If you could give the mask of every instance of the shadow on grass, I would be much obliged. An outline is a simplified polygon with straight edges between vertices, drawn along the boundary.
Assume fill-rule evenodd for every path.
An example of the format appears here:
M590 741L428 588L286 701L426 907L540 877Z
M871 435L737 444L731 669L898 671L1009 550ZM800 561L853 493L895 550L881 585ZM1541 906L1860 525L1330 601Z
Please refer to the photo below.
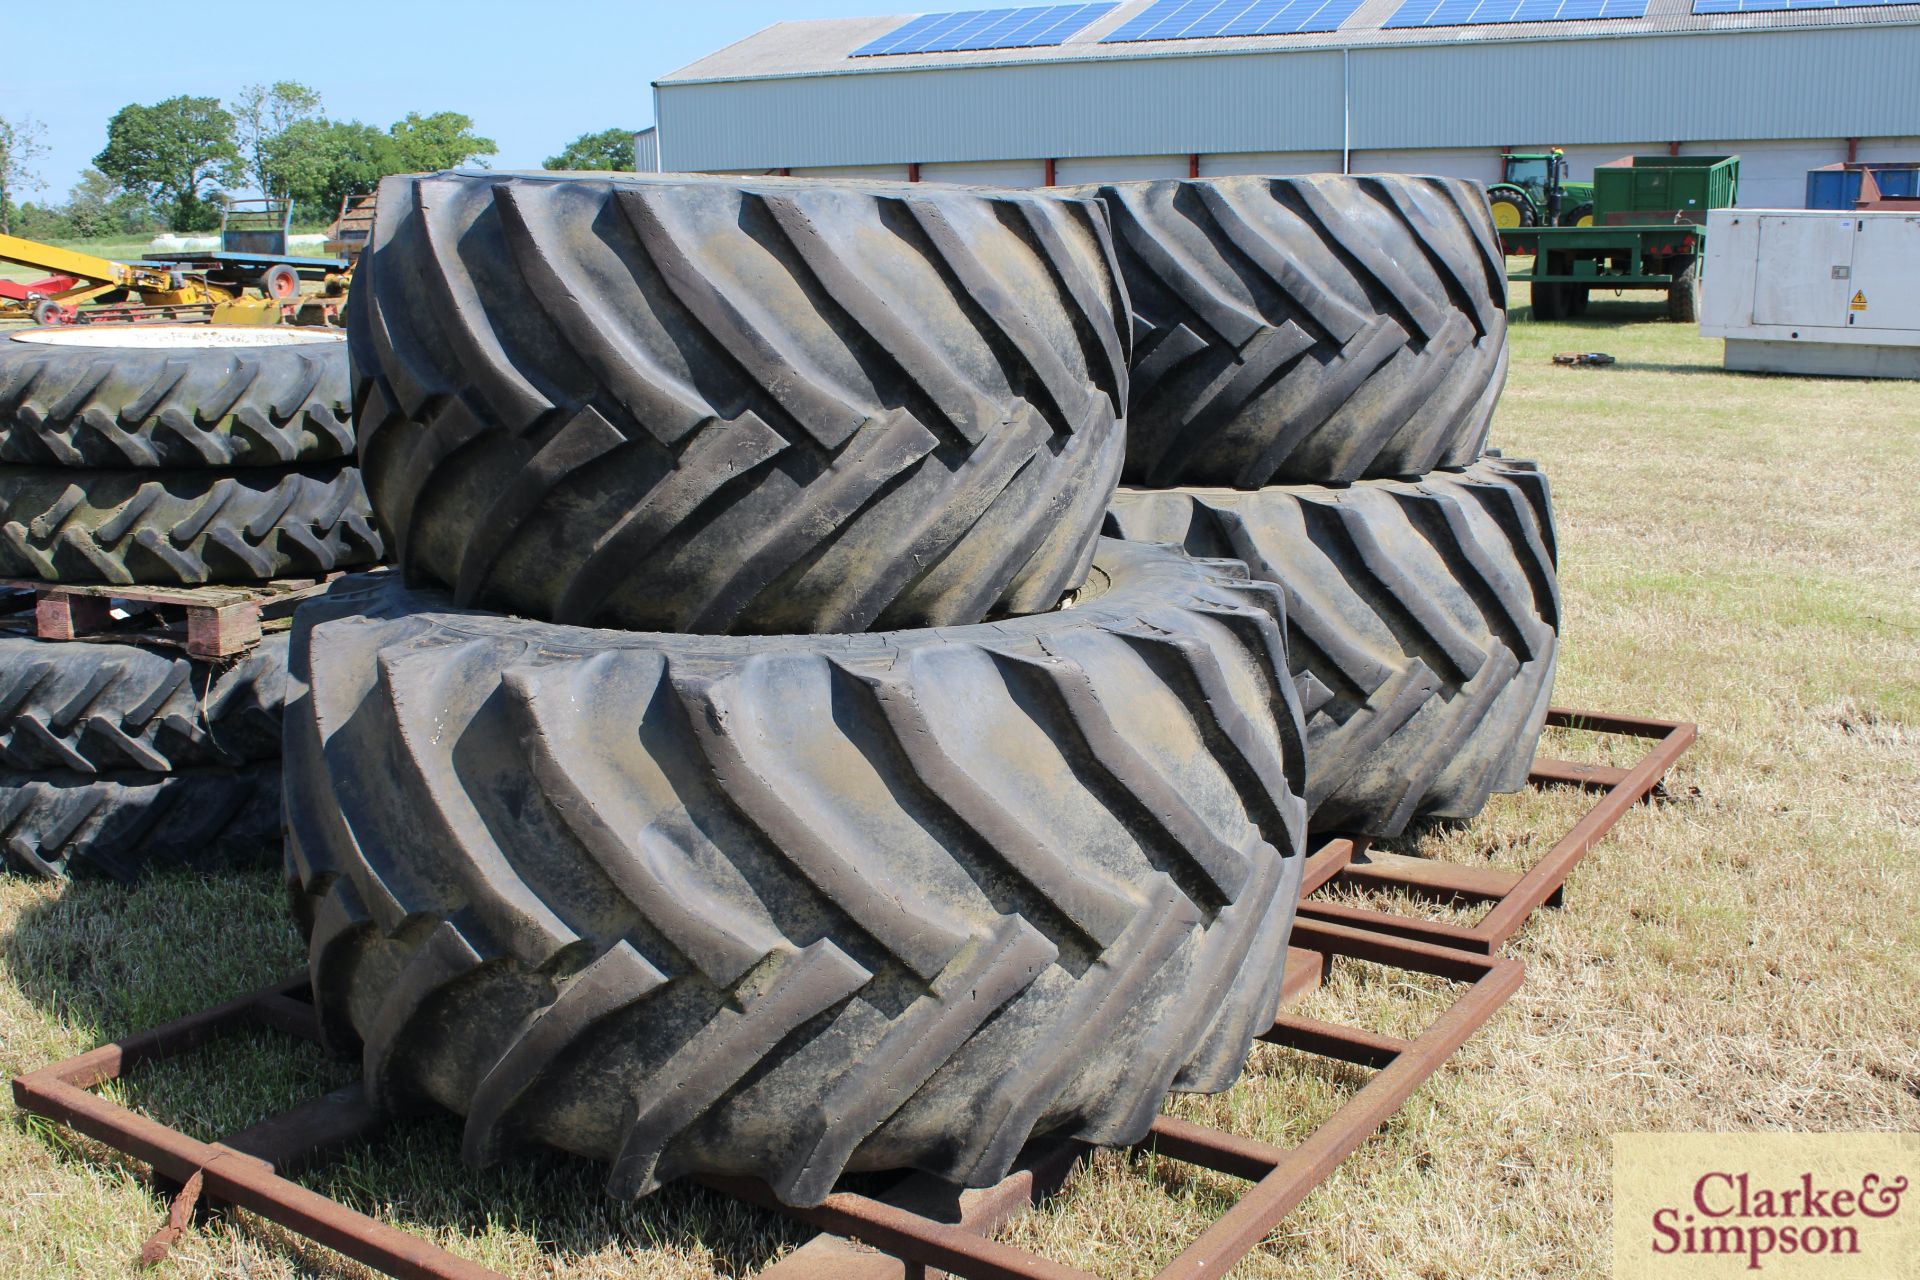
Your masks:
M605 1194L603 1165L545 1150L522 1152L491 1169L475 1170L461 1162L461 1120L438 1110L401 1120L374 1140L329 1153L298 1182L408 1231L441 1239L466 1256L512 1257L515 1269L562 1269L598 1255L615 1255L638 1276L655 1269L626 1256L647 1249L697 1259L724 1275L750 1274L813 1234L813 1229L690 1184L676 1184L636 1203L618 1203ZM294 931L276 872L159 876L132 887L86 880L69 883L58 897L27 907L0 941L0 955L26 998L88 1045L126 1037L280 980L302 969L305 949ZM244 1032L176 1058L139 1068L106 1090L133 1110L203 1141L213 1141L357 1080L358 1062L335 1059L310 1043L267 1032ZM359 1267L263 1230L249 1233L261 1246L298 1260L304 1273L359 1275ZM100 1149L47 1134L43 1142L63 1161L98 1164ZM30 1070L48 1063L22 1062L15 1069ZM166 1207L155 1199L155 1225Z

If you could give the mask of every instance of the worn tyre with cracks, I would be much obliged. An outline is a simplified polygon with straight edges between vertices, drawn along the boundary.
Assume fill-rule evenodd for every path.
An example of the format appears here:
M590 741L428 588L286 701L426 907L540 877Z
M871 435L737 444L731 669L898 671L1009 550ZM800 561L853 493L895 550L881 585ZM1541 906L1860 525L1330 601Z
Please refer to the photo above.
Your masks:
M166 471L0 466L0 575L73 583L196 585L255 582L278 577L314 576L379 562L383 545L372 524L358 469L326 464L306 468Z
M962 623L1049 610L1083 581L1124 450L1127 323L1104 210L1098 203L1017 191L802 180L444 174L388 178L381 186L372 244L358 265L349 316L357 426L373 507L410 582L447 586L459 603L574 624L707 633L841 632Z
M1029 1137L1051 1131L1109 1144L1141 1138L1168 1090L1219 1091L1236 1079L1252 1037L1271 1025L1298 890L1304 820L1299 712L1282 645L1279 593L1234 564L1194 561L1170 549L1102 540L1084 594L1074 608L986 625L857 635L719 637L592 631L465 611L394 581L346 579L296 615L286 746L289 879L309 936L314 993L329 1043L358 1051L376 1105L436 1104L466 1115L465 1154L483 1164L517 1143L541 1143L612 1163L610 1191L631 1198L684 1174L752 1175L792 1204L818 1203L842 1172L917 1167L975 1187L996 1182Z
M1479 456L1506 372L1505 265L1481 186L1463 180L1431 177L1324 175L1294 178L1245 177L1128 183L1069 189L1099 195L1109 209L1134 325L1125 481L1142 486L1222 485L1249 489L1279 483L1340 483L1470 464Z
M1461 472L1437 472L1414 481L1366 481L1347 488L1296 486L1259 490L1119 491L1109 518L1108 533L1148 542L1177 544L1197 556L1232 556L1285 593L1289 656L1307 715L1308 798L1313 829L1382 838L1398 835L1415 818L1467 818L1480 811L1491 794L1523 787L1549 704L1556 658L1559 611L1554 526L1547 480L1530 462L1489 458Z
M352 458L354 452L346 345L342 334L269 326L97 325L20 331L0 338L0 463L87 468L171 468L281 466Z
M0 768L18 771L64 770L82 774L105 774L128 771L173 772L193 766L232 765L279 758L286 679L287 635L270 635L239 657L215 663L133 643L66 642L0 636Z
M0 768L0 860L13 872L37 876L100 875L123 881L170 869L259 869L273 866L280 857L280 765L270 761L234 768L194 768L171 773L130 772L105 774L64 771L24 772Z

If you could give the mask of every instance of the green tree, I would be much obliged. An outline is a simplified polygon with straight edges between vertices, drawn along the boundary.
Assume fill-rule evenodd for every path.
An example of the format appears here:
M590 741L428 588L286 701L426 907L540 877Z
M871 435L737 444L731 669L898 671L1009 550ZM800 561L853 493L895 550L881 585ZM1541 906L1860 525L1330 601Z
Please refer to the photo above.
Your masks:
M236 122L216 98L181 96L148 106L134 104L123 108L109 121L107 146L93 161L104 174L155 205L164 205L174 230L195 230L218 224L218 210L213 198L220 187L242 181L244 172L235 138Z
M72 228L71 234L81 237L91 237L142 232L154 229L153 210L138 196L124 190L110 178L96 169L88 168L69 192L65 215Z
M558 155L549 157L543 163L546 170L596 170L629 171L635 169L634 130L611 128L599 132L583 134L570 143Z
M400 170L396 145L386 132L357 121L339 122L316 118L297 120L268 140L263 153L271 191L289 196L310 216L332 218L346 194L372 190L382 176Z
M286 194L272 187L268 154L273 141L297 123L319 118L323 104L319 92L299 82L279 81L270 86L250 85L243 89L232 111L236 121L236 140L244 158L248 177L265 196Z
M497 147L493 140L474 134L472 119L463 113L443 111L424 116L414 112L392 125L388 131L395 148L392 172L421 172L454 168L497 154Z
M15 121L0 116L0 234L13 234L15 199L28 191L38 189L44 185L32 165L47 150L40 141L43 127L29 115Z
M29 239L43 241L67 239L82 234L76 230L70 218L59 207L40 205L29 202L18 207L14 212L12 233Z

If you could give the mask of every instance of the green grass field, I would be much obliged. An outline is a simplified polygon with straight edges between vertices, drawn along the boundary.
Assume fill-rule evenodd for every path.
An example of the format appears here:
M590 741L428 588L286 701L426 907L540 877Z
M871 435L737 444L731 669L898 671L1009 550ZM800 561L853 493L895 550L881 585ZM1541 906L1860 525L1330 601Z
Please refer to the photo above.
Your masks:
M1604 1277L1608 1264L1610 1135L1624 1130L1920 1129L1920 461L1920 385L1726 375L1718 343L1660 321L1657 304L1599 299L1586 321L1537 326L1517 310L1509 382L1492 443L1542 464L1555 485L1565 605L1558 703L1699 721L1700 741L1668 781L1670 800L1632 812L1572 877L1564 909L1542 911L1509 949L1528 965L1524 988L1390 1124L1293 1213L1236 1275L1320 1279ZM0 1067L9 1075L247 990L303 965L275 871L209 880L171 877L137 888L0 880ZM476 1174L458 1164L458 1123L427 1116L307 1179L316 1188L511 1274L613 1280L747 1275L805 1236L779 1219L678 1185L634 1206L605 1201L597 1168L542 1156ZM125 1277L164 1210L133 1163L18 1116L0 1129L0 1277ZM1171 1258L1244 1185L1160 1160L1104 1154L1044 1211L1009 1226L1007 1237L1105 1276L1147 1276ZM351 1079L351 1066L262 1037L135 1076L115 1096L209 1139ZM1176 1100L1173 1111L1275 1141L1295 1139L1363 1081L1365 1073L1262 1046L1242 1083L1225 1096ZM364 1271L244 1216L189 1233L161 1276L361 1276ZM1569 792L1504 796L1468 827L1425 834L1418 847L1437 855L1519 868L1537 857L1586 804ZM1361 972L1311 997L1303 1012L1388 1030L1408 1030L1437 1006L1426 987ZM1557 369L1551 354L1601 349L1620 359L1608 369ZM1604 745L1568 737L1550 749L1603 759Z

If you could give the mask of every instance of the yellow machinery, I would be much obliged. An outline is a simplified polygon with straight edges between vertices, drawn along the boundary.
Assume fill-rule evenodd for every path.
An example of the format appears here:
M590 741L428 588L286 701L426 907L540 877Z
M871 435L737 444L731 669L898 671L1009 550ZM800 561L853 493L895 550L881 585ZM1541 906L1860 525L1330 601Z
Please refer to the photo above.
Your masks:
M208 312L215 308L235 314L221 319L231 323L274 323L278 308L258 307L241 306L241 288L210 283L203 273L154 264L120 262L9 235L0 235L0 261L48 271L50 288L45 294L21 297L0 296L0 318L30 318L39 323L71 323L76 318L75 307L114 292L138 294L141 305L122 318L184 318L183 311ZM257 320L238 313L258 310L263 318Z

